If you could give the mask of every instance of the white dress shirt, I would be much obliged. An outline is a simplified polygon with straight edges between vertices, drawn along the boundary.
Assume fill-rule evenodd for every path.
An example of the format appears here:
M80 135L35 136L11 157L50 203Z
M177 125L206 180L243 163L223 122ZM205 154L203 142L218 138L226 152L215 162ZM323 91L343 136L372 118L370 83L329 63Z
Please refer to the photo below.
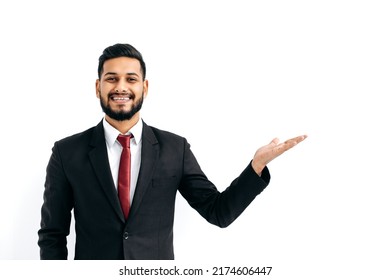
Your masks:
M126 135L130 134L134 135L130 142L131 160L131 171L130 194L130 201L132 202L134 196L141 162L142 131L143 125L141 119L126 133ZM122 147L117 138L120 132L109 124L104 117L103 124L108 156L111 172L116 189L118 189L118 176L120 159L122 151Z

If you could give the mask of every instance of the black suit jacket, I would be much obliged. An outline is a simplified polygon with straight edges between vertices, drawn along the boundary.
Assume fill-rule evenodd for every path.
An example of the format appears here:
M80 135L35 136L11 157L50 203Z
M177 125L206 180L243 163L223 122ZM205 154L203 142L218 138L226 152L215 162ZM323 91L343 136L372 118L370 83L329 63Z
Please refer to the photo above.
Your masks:
M128 220L124 219L110 170L102 121L97 126L83 132L58 141L54 145L47 169L43 204L41 214L41 227L38 233L41 259L67 259L66 237L69 233L72 208L74 211L76 238L75 259L173 259L173 229L175 200L177 191L209 222L220 227L225 227L235 220L250 203L269 183L270 176L266 167L261 177L256 174L250 164L226 190L220 193L202 172L186 140L180 136L151 127L143 123L141 163L137 185Z

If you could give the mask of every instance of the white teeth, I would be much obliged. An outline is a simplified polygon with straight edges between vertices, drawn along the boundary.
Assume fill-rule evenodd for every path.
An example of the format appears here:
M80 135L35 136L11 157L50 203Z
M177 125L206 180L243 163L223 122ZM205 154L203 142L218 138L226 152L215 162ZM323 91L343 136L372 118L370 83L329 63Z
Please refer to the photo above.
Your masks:
M113 97L112 99L116 101L118 100L119 101L129 100L129 97Z

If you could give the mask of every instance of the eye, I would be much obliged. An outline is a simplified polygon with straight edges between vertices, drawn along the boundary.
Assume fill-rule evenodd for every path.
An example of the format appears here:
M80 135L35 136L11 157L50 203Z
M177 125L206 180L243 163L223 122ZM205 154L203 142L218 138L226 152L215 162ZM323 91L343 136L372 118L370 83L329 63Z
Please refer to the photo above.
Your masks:
M128 78L127 77L127 81L133 83L131 82L135 82L138 80L135 78L130 78L132 77Z
M116 78L114 77L108 77L107 76L106 81L111 82L117 81L116 80Z

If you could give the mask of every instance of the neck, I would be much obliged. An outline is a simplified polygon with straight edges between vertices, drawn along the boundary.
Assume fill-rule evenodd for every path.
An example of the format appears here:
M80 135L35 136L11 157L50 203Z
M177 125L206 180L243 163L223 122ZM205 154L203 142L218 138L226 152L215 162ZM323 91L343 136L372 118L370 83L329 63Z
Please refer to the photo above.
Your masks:
M118 121L109 117L110 116L105 115L105 118L108 123L115 128L122 134L126 134L134 125L136 125L140 118L140 116L139 112L135 114L130 120Z

